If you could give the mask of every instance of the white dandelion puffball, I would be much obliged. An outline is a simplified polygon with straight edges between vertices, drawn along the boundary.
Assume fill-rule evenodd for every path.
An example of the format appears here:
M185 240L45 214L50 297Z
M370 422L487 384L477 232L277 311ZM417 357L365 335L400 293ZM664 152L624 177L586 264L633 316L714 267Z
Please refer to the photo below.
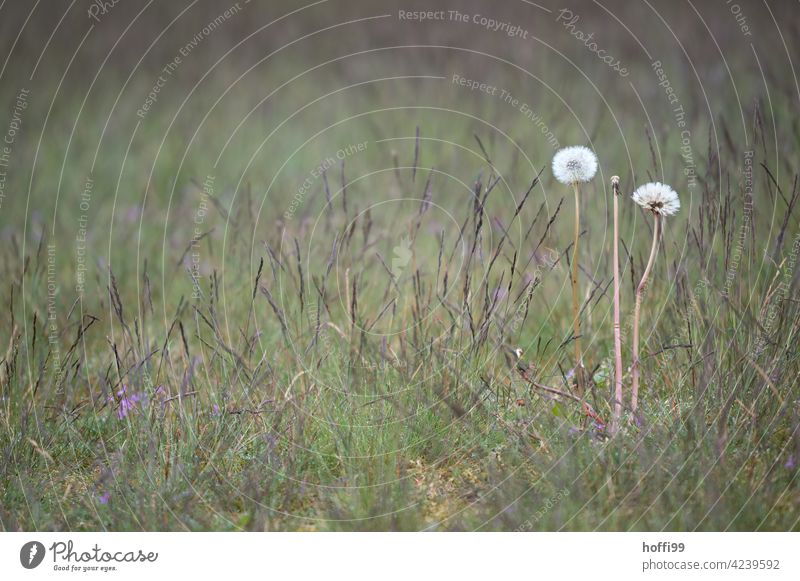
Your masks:
M554 175L558 181L564 184L572 184L580 182L588 182L595 176L598 166L597 155L590 149L583 146L572 146L561 149L553 156L552 167Z
M657 182L651 182L643 185L636 189L632 195L634 201L646 210L662 216L669 216L677 213L680 208L680 201L678 195L670 186Z

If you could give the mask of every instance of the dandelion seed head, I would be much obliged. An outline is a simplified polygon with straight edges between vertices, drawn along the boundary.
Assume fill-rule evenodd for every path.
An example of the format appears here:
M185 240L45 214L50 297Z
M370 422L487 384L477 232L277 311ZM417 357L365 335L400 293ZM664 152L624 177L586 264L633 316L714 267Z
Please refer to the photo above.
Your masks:
M680 208L680 201L678 195L670 186L657 182L651 182L641 186L635 190L632 196L633 200L643 208L655 214L666 216L674 215Z
M558 181L564 184L571 184L590 181L595 175L598 167L598 163L597 158L594 152L588 148L583 146L572 146L561 149L553 156L552 167L554 175Z

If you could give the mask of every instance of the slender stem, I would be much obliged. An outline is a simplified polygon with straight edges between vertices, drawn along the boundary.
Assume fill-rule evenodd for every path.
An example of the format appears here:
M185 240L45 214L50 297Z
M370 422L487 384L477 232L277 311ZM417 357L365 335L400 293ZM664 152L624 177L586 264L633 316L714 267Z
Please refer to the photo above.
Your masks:
M613 248L613 276L614 284L613 307L614 311L613 316L615 363L615 398L613 408L612 432L616 433L622 413L623 389L623 379L620 314L620 285L619 262L619 218L618 214L619 178L612 178L613 192L613 225L614 229Z
M578 281L579 247L580 225L580 194L578 181L574 183L575 203L575 215L574 238L571 272L573 313L573 331L575 347L575 371L579 396L583 396L584 387L583 376L583 368L580 333L580 297Z
M634 311L633 345L632 362L632 398L631 403L632 411L636 412L638 405L639 371L639 333L640 311L642 298L650 272L652 268L657 252L660 234L660 222L661 218L659 214L655 214L655 224L653 232L653 241L650 256L645 270L636 291L636 297Z

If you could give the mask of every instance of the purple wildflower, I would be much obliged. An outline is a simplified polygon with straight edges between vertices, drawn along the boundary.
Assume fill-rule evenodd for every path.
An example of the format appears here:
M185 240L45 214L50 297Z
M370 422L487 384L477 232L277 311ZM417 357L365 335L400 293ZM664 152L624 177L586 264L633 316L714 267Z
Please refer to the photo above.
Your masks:
M116 393L119 403L117 411L117 415L119 419L123 419L127 417L129 413L134 412L137 406L141 408L145 407L147 404L147 400L146 395L142 392L140 392L128 395L127 390L127 385L123 384L120 390ZM109 403L113 403L115 401L114 397L110 396L108 397Z
M103 494L98 497L98 501L102 504L108 504L108 503L110 499L110 492L106 490Z

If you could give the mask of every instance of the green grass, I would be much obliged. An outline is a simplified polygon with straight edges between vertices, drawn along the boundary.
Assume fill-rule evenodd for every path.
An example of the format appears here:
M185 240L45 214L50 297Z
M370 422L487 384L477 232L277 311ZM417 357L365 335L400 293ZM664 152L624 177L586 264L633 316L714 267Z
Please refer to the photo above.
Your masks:
M679 76L679 60L662 59L684 104L697 183L688 187L680 128L646 61L630 76L649 105L646 113L626 82L598 73L608 108L566 64L529 64L552 81L552 92L497 60L453 54L414 67L398 54L353 69L336 63L298 78L258 107L259 100L304 69L285 59L236 84L204 120L233 73L213 75L174 118L190 79L176 79L138 127L135 112L153 80L137 74L111 109L125 76L109 72L81 109L84 92L66 91L44 126L49 101L35 98L26 114L26 137L17 144L2 213L0 348L0 523L5 530L798 530L798 460L800 456L797 258L800 241L796 197L798 131L789 80L774 79L769 101L746 67L740 110L731 92L720 92L711 118L703 114L701 91ZM571 241L572 193L554 181L549 166L554 149L537 126L506 102L451 85L453 72L493 82L528 100L561 145L588 144L598 152L602 171L584 191L582 262L584 352L593 377L586 401L607 421L611 413L610 175L620 174L624 193L653 178L673 184L684 206L668 223L643 310L641 409L613 439L568 398L552 398L520 377L508 350L521 346L539 382L568 392L572 361L568 255ZM622 203L624 361L629 366L633 289L648 255L651 224L627 197ZM325 158L356 142L368 146L345 159L346 202L338 160L326 173L333 204L327 211L324 179L312 177L308 193L286 217L299 186ZM84 293L76 293L77 250L82 214L89 234ZM746 203L743 170L746 150L751 150L755 205L741 246ZM48 328L48 282L54 283L55 335ZM121 387L141 398L121 418ZM199 296L194 296L190 271L195 250L199 257ZM411 253L392 278L387 271L405 248ZM88 207L79 205L88 175L94 181ZM213 200L203 198L202 184L214 175ZM424 74L444 79L369 80Z

